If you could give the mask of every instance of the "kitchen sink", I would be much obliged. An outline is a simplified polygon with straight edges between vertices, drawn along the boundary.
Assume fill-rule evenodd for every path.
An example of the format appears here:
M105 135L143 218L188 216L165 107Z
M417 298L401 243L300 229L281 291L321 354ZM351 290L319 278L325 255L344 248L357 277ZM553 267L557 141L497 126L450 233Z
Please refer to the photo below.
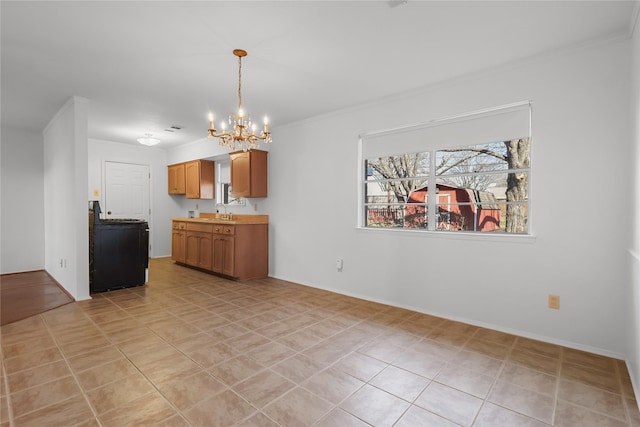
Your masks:
M233 220L233 214L229 213L217 213L216 212L215 217L216 220L231 221Z

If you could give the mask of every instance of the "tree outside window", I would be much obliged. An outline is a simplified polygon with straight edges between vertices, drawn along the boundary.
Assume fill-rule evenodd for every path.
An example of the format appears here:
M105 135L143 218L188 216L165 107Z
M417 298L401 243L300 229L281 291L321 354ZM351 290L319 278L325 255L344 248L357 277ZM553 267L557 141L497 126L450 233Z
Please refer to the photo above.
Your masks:
M528 137L464 147L449 148L382 157L365 159L364 196L366 227L401 228L420 228L430 230L497 232L521 234L528 233L528 196L530 161L530 139ZM429 224L429 210L432 210L432 225ZM438 197L428 197L435 192Z

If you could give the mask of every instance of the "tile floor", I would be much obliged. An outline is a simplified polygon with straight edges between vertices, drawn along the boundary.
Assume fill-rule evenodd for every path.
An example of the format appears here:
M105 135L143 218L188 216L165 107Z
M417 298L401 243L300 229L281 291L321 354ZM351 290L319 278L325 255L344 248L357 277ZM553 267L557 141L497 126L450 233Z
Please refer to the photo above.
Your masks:
M97 294L92 300L75 303L2 327L2 384L0 395L0 426L292 426L581 426L640 426L640 416L624 362L375 303L368 302L275 279L237 283L175 265L167 258L152 260L148 286Z

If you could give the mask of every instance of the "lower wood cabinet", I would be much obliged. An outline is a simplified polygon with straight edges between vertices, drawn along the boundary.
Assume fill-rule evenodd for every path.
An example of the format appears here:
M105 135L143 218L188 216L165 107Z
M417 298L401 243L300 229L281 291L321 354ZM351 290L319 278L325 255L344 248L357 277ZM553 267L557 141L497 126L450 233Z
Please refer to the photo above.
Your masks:
M268 224L205 224L193 222L183 222L173 220L172 247L172 259L179 263L240 280L268 277Z
M213 257L212 256L212 224L201 224L187 223L186 232L186 255L185 263L202 269L211 270Z
M181 263L186 263L186 222L173 221L172 228L172 260Z
M235 257L234 250L234 237L221 234L214 234L213 239L213 264L212 269L214 272L229 276L234 276L235 271L234 264Z

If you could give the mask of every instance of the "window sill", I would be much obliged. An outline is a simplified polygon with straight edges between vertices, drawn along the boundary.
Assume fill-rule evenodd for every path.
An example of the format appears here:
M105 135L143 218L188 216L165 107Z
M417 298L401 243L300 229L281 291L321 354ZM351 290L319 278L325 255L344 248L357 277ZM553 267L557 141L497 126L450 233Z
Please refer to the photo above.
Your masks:
M366 233L394 233L407 236L418 236L421 238L430 238L457 240L474 241L506 242L513 243L524 243L533 244L536 240L536 236L531 234L507 234L503 233L499 234L487 233L461 232L433 231L405 229L380 228L364 227L357 227L358 231Z

